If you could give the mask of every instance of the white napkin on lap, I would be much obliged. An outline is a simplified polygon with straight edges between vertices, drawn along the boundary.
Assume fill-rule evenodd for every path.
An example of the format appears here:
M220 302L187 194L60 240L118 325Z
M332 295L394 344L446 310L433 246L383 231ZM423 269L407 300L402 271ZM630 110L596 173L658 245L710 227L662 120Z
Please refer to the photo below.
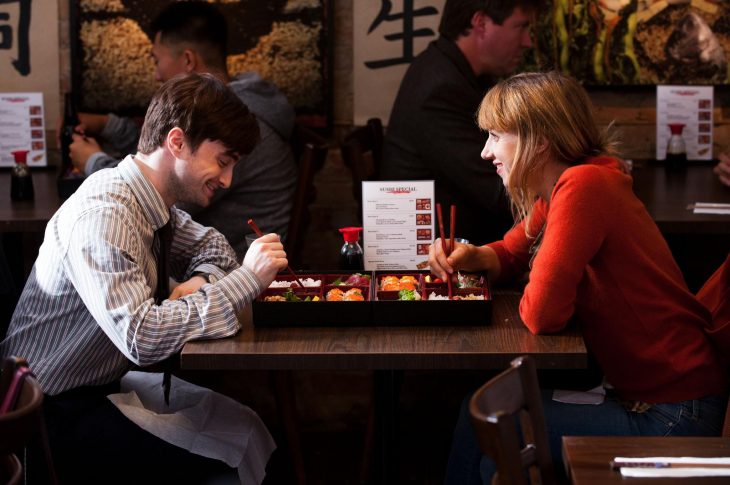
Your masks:
M161 385L162 373L129 372L122 378L121 387L122 393L109 395L109 399L132 421L155 436L198 455L220 460L237 469L241 483L248 484L252 483L259 484L264 480L266 463L276 447L273 439L264 424L253 410L221 394L172 376L170 406L165 405Z
M553 392L552 400L554 401L571 404L577 404L598 405L603 403L606 392L602 384L596 387L587 391L564 390L556 389Z

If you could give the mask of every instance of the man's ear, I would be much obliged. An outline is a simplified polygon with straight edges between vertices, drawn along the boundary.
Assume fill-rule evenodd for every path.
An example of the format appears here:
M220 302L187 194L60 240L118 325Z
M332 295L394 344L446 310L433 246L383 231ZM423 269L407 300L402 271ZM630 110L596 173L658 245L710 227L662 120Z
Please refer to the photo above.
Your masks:
M166 137L165 142L166 147L175 158L183 158L181 157L185 144L185 138L184 133L182 129L178 127L173 127L168 133Z
M196 54L193 50L189 49L184 49L183 53L181 54L183 58L184 62L184 66L187 73L195 72L199 64L198 59Z
M483 12L478 11L473 14L471 21L471 27L472 31L480 34L484 32L492 23L492 19Z

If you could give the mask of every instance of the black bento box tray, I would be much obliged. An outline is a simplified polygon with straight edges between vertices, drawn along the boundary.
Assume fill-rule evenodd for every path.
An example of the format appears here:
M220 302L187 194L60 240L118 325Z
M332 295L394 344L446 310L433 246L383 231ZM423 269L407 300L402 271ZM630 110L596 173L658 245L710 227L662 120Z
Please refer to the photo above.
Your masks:
M392 326L432 326L436 325L453 326L468 326L487 325L491 323L492 307L492 298L486 273L468 273L476 279L479 279L482 286L469 288L458 288L454 284L453 295L465 296L469 294L483 295L485 300L427 300L431 293L448 296L448 287L446 283L426 283L426 276L430 275L430 271L425 271L373 271L372 281L374 292L372 304L372 317L373 325ZM404 301L392 299L398 297L391 292L378 290L381 279L388 275L400 276L411 275L419 277L419 290L422 300L418 301Z
M308 271L296 272L300 278L320 279L322 283L316 289L309 287L293 289L294 293L302 298L318 296L321 301L281 302L264 301L265 296L284 294L286 288L269 288L253 301L253 325L260 327L337 326L428 326L439 325L450 326L461 325L465 326L484 325L491 323L492 304L491 291L485 273L469 273L474 279L478 279L481 286L470 288L454 288L454 295L478 294L484 296L484 300L426 300L432 292L441 295L448 295L447 283L426 283L426 277L430 271L390 271L358 272L370 276L370 286L360 286L366 301L330 302L325 301L326 294L334 286L330 284L338 278L344 280L356 271ZM398 291L385 291L379 288L381 279L388 275L400 277L407 275L413 276L418 282L417 290L422 297L421 301L408 301L396 300ZM286 274L279 274L275 281L292 281L293 277ZM342 286L343 292L351 286Z
M340 278L344 281L350 276L356 273L371 276L369 272L361 271L332 271L323 272L307 271L296 271L300 279L318 279L322 282L319 287L293 288L294 293L301 298L318 296L321 301L281 302L270 302L264 301L264 297L283 294L287 288L268 288L252 302L253 325L263 327L320 326L371 326L371 316L372 306L370 300L372 289L371 284L355 286L362 290L365 301L326 302L325 298L328 291L333 288L331 284ZM291 281L295 279L288 274L279 274L274 281ZM337 286L344 291L353 287L353 286Z

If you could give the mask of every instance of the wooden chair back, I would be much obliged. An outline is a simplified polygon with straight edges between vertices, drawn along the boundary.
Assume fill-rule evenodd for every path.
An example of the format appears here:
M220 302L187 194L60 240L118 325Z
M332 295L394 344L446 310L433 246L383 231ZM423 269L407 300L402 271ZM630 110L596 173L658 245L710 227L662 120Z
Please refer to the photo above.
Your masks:
M46 430L42 406L43 402L43 392L35 377L28 372L19 382L17 396L8 411L0 414L0 456L10 470L15 470L19 463L10 456L19 451L39 437L42 444L48 468L48 477L51 483L57 483L56 477ZM8 377L8 372L14 373L20 367L27 367L27 363L22 359L12 356L5 359L3 363L3 375L0 384L0 401L5 402L6 395L13 392L13 379Z
M300 125L296 125L291 140L292 150L298 165L298 176L286 239L284 244L290 268L300 268L302 263L302 250L305 236L309 223L309 207L316 197L316 192L314 184L314 176L324 166L329 148L326 139L310 129Z
M469 410L480 448L485 455L493 459L497 466L497 474L493 483L512 484L540 483L547 485L556 483L555 475L548 442L535 364L530 356L522 356L512 361L509 369L490 380L477 390L470 400Z
M350 169L352 174L353 193L358 209L358 219L362 220L362 181L379 180L382 160L384 131L381 120L377 118L372 118L367 121L366 125L355 129L346 136L340 148L343 161Z

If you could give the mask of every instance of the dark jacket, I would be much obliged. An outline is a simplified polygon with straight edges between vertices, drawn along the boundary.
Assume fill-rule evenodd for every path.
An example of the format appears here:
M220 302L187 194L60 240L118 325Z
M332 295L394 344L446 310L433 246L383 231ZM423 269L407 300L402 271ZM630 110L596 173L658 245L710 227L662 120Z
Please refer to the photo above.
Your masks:
M491 80L475 76L468 62L455 43L440 37L415 59L404 76L392 111L386 133L382 174L383 180L435 180L436 201L441 203L444 209L444 223L448 227L449 206L454 203L457 207L456 235L476 244L482 244L500 239L513 224L503 184L492 163L481 159L480 155L488 136L477 127L475 115L480 102L487 89L494 84Z

